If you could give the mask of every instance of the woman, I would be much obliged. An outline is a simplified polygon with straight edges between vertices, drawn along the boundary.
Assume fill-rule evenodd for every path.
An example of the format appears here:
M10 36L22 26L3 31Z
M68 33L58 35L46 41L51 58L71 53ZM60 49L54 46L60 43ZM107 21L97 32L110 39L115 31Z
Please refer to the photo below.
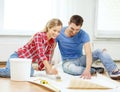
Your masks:
M29 42L22 47L20 48L12 54L8 60L5 68L0 68L0 77L10 77L10 58L31 58L33 63L34 62L37 61L38 63L38 70L42 70L45 69L47 74L57 74L57 70L51 66L50 62L52 58L52 56L55 46L55 39L59 34L62 27L62 22L58 19L54 19L56 18L49 20L42 32L38 32L34 35L32 37ZM35 69L31 68L31 76L33 76L34 70Z

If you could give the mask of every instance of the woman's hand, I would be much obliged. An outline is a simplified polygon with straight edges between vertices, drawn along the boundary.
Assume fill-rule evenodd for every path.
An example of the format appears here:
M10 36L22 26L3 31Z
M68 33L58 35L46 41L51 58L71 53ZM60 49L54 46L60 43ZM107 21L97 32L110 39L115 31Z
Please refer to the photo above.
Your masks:
M49 62L45 60L44 62L43 60L44 66L45 64L45 69L47 74L58 74L58 70L57 72L56 68L54 68L51 64L47 63Z
M46 73L49 74L53 75L51 74L55 75L58 74L58 71L54 68L52 68L49 70L46 69Z

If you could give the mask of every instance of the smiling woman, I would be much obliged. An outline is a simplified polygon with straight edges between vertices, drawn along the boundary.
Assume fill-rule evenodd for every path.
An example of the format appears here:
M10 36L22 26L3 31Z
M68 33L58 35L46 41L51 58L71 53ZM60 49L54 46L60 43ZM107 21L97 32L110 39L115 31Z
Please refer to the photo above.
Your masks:
M57 4L56 0L42 0L44 1L38 0L0 0L1 5L0 6L0 14L3 16L0 16L0 20L3 20L0 23L0 32L1 30L0 34L13 34L11 35L17 34L21 35L21 34L25 35L24 32L31 34L37 31L43 27L48 20L54 17L57 17Z

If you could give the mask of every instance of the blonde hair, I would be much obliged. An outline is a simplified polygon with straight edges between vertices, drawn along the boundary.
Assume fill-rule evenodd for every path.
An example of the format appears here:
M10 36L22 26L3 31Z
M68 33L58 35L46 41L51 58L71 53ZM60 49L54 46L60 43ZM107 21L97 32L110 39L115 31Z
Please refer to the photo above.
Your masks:
M43 30L44 32L48 32L48 28L49 29L56 26L62 26L62 23L60 19L54 18L50 20L49 20L46 25L44 29Z
M49 20L46 25L44 29L43 30L44 32L48 32L48 28L51 28L57 26L62 26L62 23L60 19L54 18L50 20ZM33 36L35 35L32 35L28 43L29 43L33 40Z

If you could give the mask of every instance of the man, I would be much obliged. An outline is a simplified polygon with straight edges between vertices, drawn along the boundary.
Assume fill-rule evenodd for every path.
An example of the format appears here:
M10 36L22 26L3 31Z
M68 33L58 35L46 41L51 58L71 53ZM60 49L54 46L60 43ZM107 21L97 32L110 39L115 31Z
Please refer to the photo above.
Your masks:
M91 52L90 41L89 35L82 29L81 29L83 22L83 18L81 16L77 15L73 15L70 19L70 20L67 27L63 27L60 34L57 38L56 40L58 43L58 44L62 57L63 65L62 63L63 71L66 73L73 75L81 75L81 77L88 79L92 78L91 77L91 74L94 74L96 71L96 69L91 67L92 63L99 59L101 59L100 60L108 72L111 78L116 79L120 79L120 71L117 66L113 61L109 55L107 54L106 50L99 50L99 49L94 51L93 53ZM83 55L83 48L84 46L85 55Z

